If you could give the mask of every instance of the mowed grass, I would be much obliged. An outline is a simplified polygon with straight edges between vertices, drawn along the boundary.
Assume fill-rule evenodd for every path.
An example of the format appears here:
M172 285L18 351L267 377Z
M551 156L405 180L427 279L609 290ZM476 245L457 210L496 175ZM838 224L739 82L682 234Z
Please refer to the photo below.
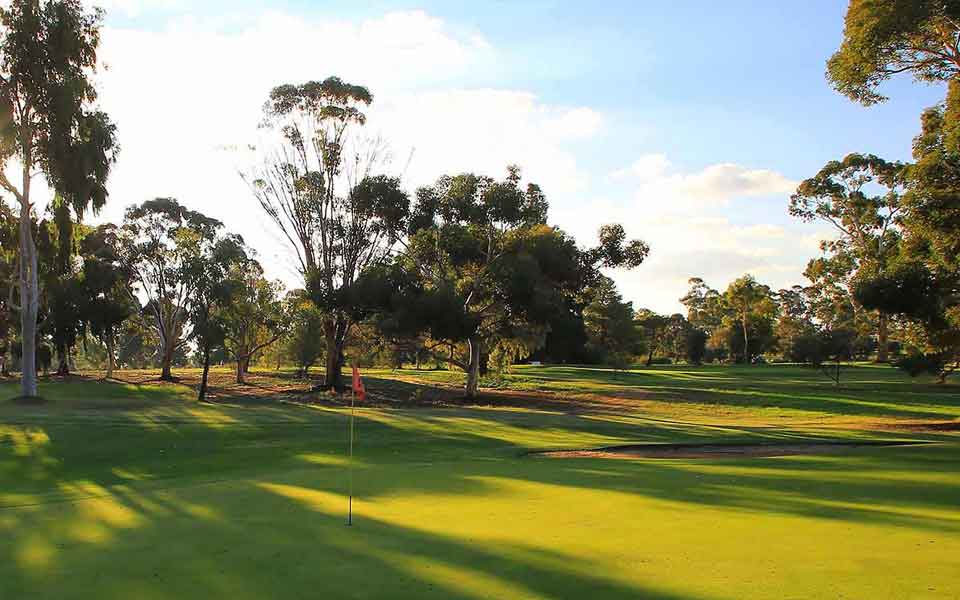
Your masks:
M0 598L317 598L960 598L960 435L917 425L950 421L960 415L957 388L907 379L891 368L855 367L839 389L813 371L792 366L635 369L627 373L576 367L519 368L502 383L497 407L361 408L358 412L354 527L345 526L347 480L346 410L332 405L292 405L271 400L230 402L231 391L222 390L223 405L198 405L187 385L47 381L40 390L52 403L29 408L0 401ZM532 449L579 448L631 442L764 442L836 438L935 441L923 446L853 449L841 455L772 458L672 459L552 459L524 456ZM369 372L370 390L404 402L427 382L454 385L459 376L442 372ZM0 382L0 399L16 395L15 384Z

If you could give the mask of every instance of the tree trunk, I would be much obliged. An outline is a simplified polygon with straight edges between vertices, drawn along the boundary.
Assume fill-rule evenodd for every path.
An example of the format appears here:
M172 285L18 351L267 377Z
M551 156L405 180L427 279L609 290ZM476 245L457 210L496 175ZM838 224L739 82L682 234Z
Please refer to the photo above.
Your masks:
M468 340L469 354L470 352L465 390L465 396L469 399L474 399L478 396L480 363L481 347L479 341L473 339Z
M210 355L211 351L209 343L203 347L203 370L198 396L198 401L203 402L206 398L210 360Z
M651 348L648 353L648 356L646 362L646 367L651 367L654 355L654 348L652 345Z
M878 343L877 362L882 363L888 362L889 358L888 354L889 336L889 316L882 312L878 312L878 324L877 322Z
M237 365L236 382L239 384L244 384L245 380L244 376L248 371L250 358L248 356L237 357Z
M342 390L343 347L345 342L347 325L339 319L330 319L325 323L324 330L326 342L325 372L324 379L324 389Z
M171 369L173 356L176 348L175 341L171 341L165 344L166 347L163 348L161 360L161 372L160 379L164 381L174 381Z
M749 364L751 363L750 359L748 337L748 329L747 320L745 317L742 321L742 327L744 338L744 343L743 356L745 364Z
M21 359L21 395L25 397L38 397L36 352L37 348L37 319L39 308L39 285L38 281L36 247L32 238L29 196L29 174L26 174L24 184L23 197L20 201L21 206L19 226L20 266L19 280L22 354Z
M58 367L56 372L56 376L65 377L70 375L69 360L69 352L65 344L60 344L57 349L58 361Z
M111 334L106 337L107 361L106 379L112 379L115 365L115 359L114 338L112 334Z

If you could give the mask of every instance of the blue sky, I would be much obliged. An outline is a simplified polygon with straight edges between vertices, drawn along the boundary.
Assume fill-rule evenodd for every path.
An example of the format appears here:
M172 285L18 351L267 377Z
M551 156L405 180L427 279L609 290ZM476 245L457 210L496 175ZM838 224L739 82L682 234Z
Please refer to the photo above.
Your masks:
M122 205L156 195L172 194L221 218L260 245L269 271L295 284L275 239L255 216L238 217L236 206L253 213L254 206L223 161L210 159L201 175L194 167L216 143L240 143L269 85L336 75L372 87L378 113L371 120L405 158L414 152L414 167L404 172L412 188L451 169L500 172L507 163L517 162L546 189L557 222L587 244L598 223L622 220L630 233L649 240L653 249L649 266L615 276L628 300L663 311L677 310L688 276L703 275L717 288L747 270L776 287L802 282L802 265L816 253L816 238L827 234L824 226L796 224L785 212L790 188L829 161L856 150L907 161L922 109L941 100L944 90L899 79L884 87L890 102L866 109L833 92L824 78L824 63L840 42L845 2L556 2L205 2L201 8L176 0L113 0L102 3L109 9L103 59L117 68L104 78L104 104L117 111L123 152L113 196ZM160 104L142 93L153 81L166 99ZM184 153L173 149L182 139L195 140L199 150ZM170 165L162 178L147 170L160 160ZM371 50L371 42L387 48L388 60ZM158 126L157 106L169 106ZM350 47L330 43L331 33ZM238 198L215 198L227 190Z

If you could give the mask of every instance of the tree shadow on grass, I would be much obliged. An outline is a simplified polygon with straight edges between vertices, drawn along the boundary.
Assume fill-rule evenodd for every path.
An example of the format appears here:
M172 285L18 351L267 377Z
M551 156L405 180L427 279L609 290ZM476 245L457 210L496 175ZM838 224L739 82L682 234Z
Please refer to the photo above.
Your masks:
M26 509L0 511L0 575L0 596L40 598L95 597L99 598L204 597L263 598L271 597L394 598L563 597L691 599L695 596L672 593L601 576L589 557L560 553L537 547L495 542L478 543L369 517L361 517L351 529L344 526L343 516L331 510L332 502L343 498L318 489L267 480L229 482L215 486L157 490L114 488L102 496L39 511Z

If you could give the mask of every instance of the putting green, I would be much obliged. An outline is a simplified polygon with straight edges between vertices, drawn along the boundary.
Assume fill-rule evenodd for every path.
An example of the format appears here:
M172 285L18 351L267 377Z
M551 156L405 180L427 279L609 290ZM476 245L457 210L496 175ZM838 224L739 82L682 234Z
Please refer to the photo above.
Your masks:
M960 507L960 440L956 433L826 428L817 423L781 423L759 408L737 407L751 414L748 425L687 419L691 406L678 406L675 419L661 414L533 411L514 409L364 409L359 411L355 487L355 526L346 527L345 413L340 410L291 406L201 407L184 402L185 392L176 388L131 388L86 382L46 390L58 399L49 407L0 406L0 598L330 597L335 598L960 598ZM639 443L790 442L823 439L912 439L938 442L921 446L852 448L841 455L698 459L552 459L521 457L527 450ZM956 410L956 396L949 390L925 392L922 402L946 414ZM891 402L878 387L876 405ZM121 409L109 409L111 397L123 402Z

